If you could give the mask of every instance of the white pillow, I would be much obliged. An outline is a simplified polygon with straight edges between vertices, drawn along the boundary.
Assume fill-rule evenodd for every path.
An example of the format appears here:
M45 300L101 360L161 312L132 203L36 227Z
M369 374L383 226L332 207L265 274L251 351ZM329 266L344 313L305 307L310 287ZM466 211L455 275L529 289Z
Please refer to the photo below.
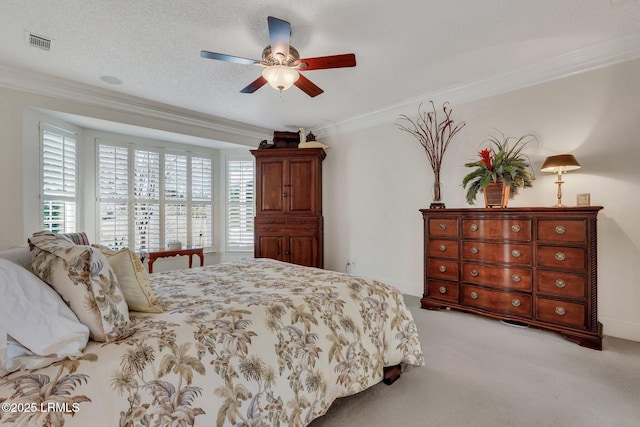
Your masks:
M26 270L7 260L0 258L0 336L3 332L9 335L36 355L45 356L54 355L60 357L73 355L81 352L88 342L89 332L88 328L80 322L76 316L56 292L45 283Z
M8 370L8 356L7 339L7 335L4 330L0 329L0 378L10 372L12 372Z
M25 245L26 246L15 246L5 250L0 251L0 258L6 259L30 271L31 271L32 259L29 247Z

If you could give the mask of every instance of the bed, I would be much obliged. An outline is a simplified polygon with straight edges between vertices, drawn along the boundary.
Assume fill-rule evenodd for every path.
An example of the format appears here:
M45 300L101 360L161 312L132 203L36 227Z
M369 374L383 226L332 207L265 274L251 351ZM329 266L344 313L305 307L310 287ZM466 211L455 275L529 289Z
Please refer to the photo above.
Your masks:
M89 340L81 352L36 369L21 369L0 377L0 425L105 426L179 425L184 426L304 426L324 414L335 399L360 392L383 380L385 367L423 365L423 355L414 321L397 289L375 281L355 276L264 259L244 261L148 275L159 313L130 311L127 325L105 342Z

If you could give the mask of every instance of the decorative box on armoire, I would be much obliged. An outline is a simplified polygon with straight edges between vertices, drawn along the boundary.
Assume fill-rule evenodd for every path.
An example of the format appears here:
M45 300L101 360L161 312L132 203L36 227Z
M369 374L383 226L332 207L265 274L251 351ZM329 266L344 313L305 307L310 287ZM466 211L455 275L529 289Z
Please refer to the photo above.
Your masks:
M254 257L271 258L300 265L323 268L323 228L322 205L322 162L326 155L322 148L288 149L273 148L250 151L256 159L256 207L254 243Z
M587 207L479 209L423 209L425 262L424 267L424 295L421 301L422 308L433 309L449 307L509 321L555 331L583 346L602 350L602 326L597 317L597 216L600 206Z

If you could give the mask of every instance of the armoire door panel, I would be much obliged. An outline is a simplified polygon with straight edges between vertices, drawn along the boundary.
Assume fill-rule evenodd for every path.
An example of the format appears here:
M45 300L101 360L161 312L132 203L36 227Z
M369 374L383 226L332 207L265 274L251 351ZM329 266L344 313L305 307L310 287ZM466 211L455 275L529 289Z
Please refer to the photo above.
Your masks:
M289 236L289 262L300 265L309 266L318 266L317 248L318 246L316 235L310 235L308 236L300 235Z
M261 258L269 258L283 261L287 261L285 251L285 246L286 242L284 237L280 234L276 235L262 234L257 237L256 245L255 243L256 251L255 256Z
M257 172L261 175L260 190L260 194L258 195L259 211L263 213L284 213L285 208L284 187L283 177L284 179L283 169L284 165L282 161L265 161L260 163L260 170Z
M316 197L314 184L316 180L314 170L314 165L312 161L308 159L293 159L288 161L288 178L285 183L285 191L288 195L287 204L288 212L292 214L315 214L316 210L315 203Z

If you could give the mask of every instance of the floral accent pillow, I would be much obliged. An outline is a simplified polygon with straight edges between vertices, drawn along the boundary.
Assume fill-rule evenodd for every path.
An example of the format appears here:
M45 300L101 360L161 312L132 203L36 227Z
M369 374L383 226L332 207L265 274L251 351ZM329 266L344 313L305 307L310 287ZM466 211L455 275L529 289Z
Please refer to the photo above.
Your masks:
M34 273L58 292L83 324L89 328L91 337L94 341L107 342L114 341L129 333L129 316L127 304L119 287L116 276L105 256L98 250L89 246L76 245L67 239L47 231L41 231L33 235L29 240L33 256L32 268Z
M141 312L156 313L162 313L163 311L154 290L152 289L148 275L142 263L134 251L128 248L124 248L120 250L113 250L105 246L93 244L92 246L98 249L104 254L115 273L121 290L127 303L129 310Z

